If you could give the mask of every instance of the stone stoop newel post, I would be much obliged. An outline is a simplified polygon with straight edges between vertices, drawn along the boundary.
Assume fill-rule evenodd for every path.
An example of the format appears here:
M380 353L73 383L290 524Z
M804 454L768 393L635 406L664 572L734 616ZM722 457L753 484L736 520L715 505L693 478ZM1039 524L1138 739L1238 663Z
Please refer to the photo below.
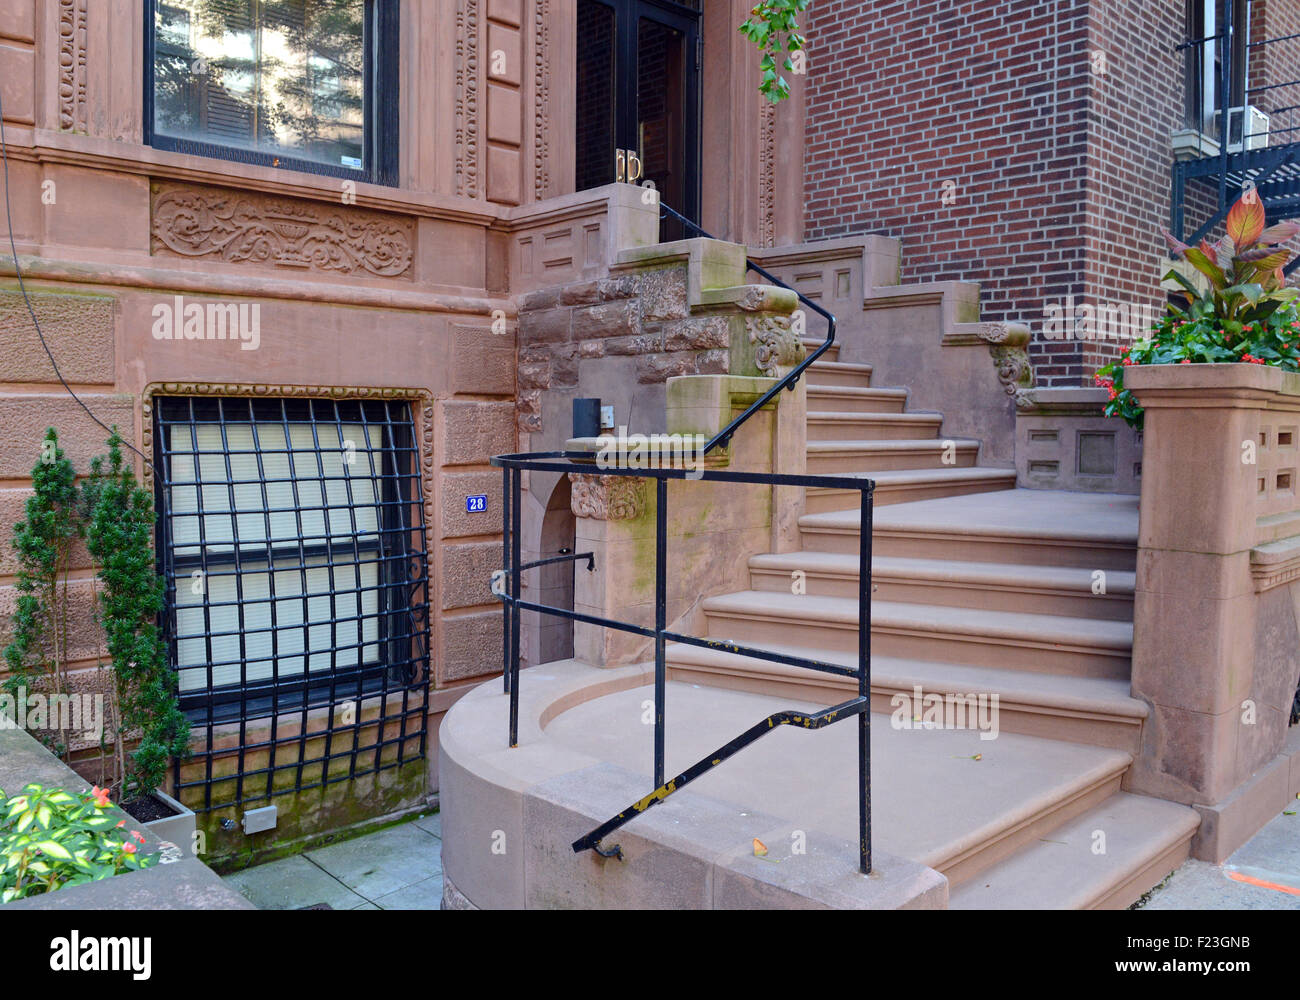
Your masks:
M1221 861L1300 792L1300 743L1287 725L1300 671L1300 504L1296 479L1300 466L1300 377L1272 367L1238 364L1131 367L1125 381L1146 409L1131 693L1150 705L1141 754L1132 771L1131 790L1193 805L1204 818L1192 850L1198 858Z
M669 449L685 448L685 462L689 467L803 474L806 461L806 394L802 382L750 418L726 449L719 448L702 461L696 450L763 394L805 356L791 316L799 304L793 291L746 283L745 248L715 240L697 239L622 252L612 275L633 275L685 259L687 266L686 294L691 319L724 328L729 346L729 374L678 375L666 383L666 419L627 429L628 437L656 425L665 427ZM668 482L667 615L669 627L701 635L704 598L746 587L749 557L768 551L790 551L797 546L797 521L804 500L800 489L711 483L688 479ZM572 510L576 518L576 552L594 551L596 570L576 573L575 611L654 627L656 538L655 484L653 480L572 473ZM652 639L575 622L574 657L591 665L616 666L654 657ZM600 453L600 439L569 440L567 448ZM638 460L629 448L627 465Z

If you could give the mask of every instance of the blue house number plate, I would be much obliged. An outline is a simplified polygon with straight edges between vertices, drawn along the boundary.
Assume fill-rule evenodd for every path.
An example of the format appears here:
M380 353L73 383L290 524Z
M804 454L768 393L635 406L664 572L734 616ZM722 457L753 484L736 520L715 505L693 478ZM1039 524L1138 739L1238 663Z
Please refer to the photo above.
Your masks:
M473 495L466 498L466 506L467 512L473 513L478 512L485 512L487 509L487 495Z

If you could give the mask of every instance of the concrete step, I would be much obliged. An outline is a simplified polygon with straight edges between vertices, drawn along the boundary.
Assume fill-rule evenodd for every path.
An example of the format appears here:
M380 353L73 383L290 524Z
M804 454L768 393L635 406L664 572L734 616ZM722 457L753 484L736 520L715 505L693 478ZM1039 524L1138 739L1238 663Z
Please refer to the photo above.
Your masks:
M873 598L882 601L965 607L1132 622L1135 573L1112 570L1100 579L1086 568L988 563L872 555ZM759 555L750 560L751 586L756 590L790 593L798 572L807 594L855 599L859 591L858 554L805 551L792 553Z
M874 472L920 469L973 467L978 456L979 441L965 439L929 440L902 439L901 440L811 441L807 442L807 470L809 474L822 475L836 473L869 475Z
M838 360L841 344L839 341L833 343L820 357L818 361L828 361L833 362ZM824 337L820 339L812 338L804 338L801 342L808 356L812 354L824 344Z
M819 385L810 380L807 389L807 401L809 410L840 412L886 412L901 413L905 408L908 394L905 388L863 388Z
M1128 678L1134 628L1130 623L1025 613L875 601L871 604L871 639L873 655L1091 677ZM854 652L858 647L858 601L854 599L757 591L744 591L710 598L703 603L710 637L753 644L784 643L820 649Z
M982 723L969 714L971 696L985 695L985 706L997 708L991 719L999 733L1016 733L1138 753L1142 726L1149 712L1145 703L1131 697L1129 680L1058 675L873 655L870 666L873 711L905 719L915 719L917 686L923 695L962 696L969 727ZM667 661L670 678L686 682L761 693L828 706L846 700L856 694L856 678L798 668L720 650L681 644L668 644ZM856 671L857 652L764 643L761 648L787 655L837 664Z
M888 715L871 715L872 843L877 851L915 860L945 873L954 887L968 881L1098 806L1116 792L1132 757L1124 752L1010 733L983 741L975 730L893 729ZM846 721L812 733L782 726L664 804L663 809L689 809L691 795L698 794L780 818L780 836L788 838L792 830L804 831L811 846L822 833L853 843L857 837L857 725ZM671 682L667 692L667 769L671 774L699 760L772 711L804 707L785 698ZM547 736L569 750L645 774L651 763L645 742L627 738L653 688L645 685L584 702L560 714L546 729Z
M942 414L921 412L889 413L865 413L818 411L807 413L807 435L809 441L931 439L939 434L943 419Z
M1076 567L1090 570L1134 572L1136 563L1137 497L1015 489L887 506L874 512L873 551L877 555L910 558ZM806 514L799 520L804 549L852 554L858 552L859 511L854 509Z
M1132 904L1188 858L1190 841L1199 826L1199 814L1184 805L1120 791L1080 816L955 889L950 896L950 909L1122 909Z
M872 365L833 361L826 361L823 356L807 368L806 377L810 385L838 387L865 388L870 386L872 371Z
M1015 488L1016 470L970 467L944 467L932 469L874 472L870 476L876 483L874 502L877 508L893 505L995 491L1008 491ZM859 508L860 496L857 490L829 488L808 488L806 496L806 510L808 514L821 514Z

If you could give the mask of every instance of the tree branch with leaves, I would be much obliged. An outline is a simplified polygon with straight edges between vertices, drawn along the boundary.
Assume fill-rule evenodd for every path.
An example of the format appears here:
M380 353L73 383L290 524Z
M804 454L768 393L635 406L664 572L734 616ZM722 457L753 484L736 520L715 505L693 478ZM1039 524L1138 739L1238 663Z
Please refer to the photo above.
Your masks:
M804 58L806 40L798 30L797 16L807 10L811 0L760 0L751 11L750 16L738 29L761 51L760 68L760 93L774 105L790 96L790 84L781 71L797 73L795 60Z

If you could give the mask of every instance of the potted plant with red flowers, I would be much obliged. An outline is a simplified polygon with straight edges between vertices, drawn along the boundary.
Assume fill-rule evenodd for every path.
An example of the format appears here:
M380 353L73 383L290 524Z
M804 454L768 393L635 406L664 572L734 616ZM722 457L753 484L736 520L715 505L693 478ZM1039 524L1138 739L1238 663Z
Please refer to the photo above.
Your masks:
M1170 304L1164 317L1154 326L1149 337L1139 339L1123 351L1119 361L1098 370L1095 382L1110 391L1106 414L1121 417L1140 430L1144 411L1124 383L1125 369L1137 365L1241 363L1274 366L1291 372L1300 371L1300 312L1295 303L1300 290L1286 286L1284 269L1294 255L1281 245L1300 233L1300 224L1288 221L1267 227L1263 205L1255 192L1248 192L1231 207L1226 220L1226 235L1215 244L1205 240L1195 247L1183 244L1168 233L1164 234L1174 252L1182 256L1205 280L1204 290L1175 269L1164 277L1178 284L1184 304Z

